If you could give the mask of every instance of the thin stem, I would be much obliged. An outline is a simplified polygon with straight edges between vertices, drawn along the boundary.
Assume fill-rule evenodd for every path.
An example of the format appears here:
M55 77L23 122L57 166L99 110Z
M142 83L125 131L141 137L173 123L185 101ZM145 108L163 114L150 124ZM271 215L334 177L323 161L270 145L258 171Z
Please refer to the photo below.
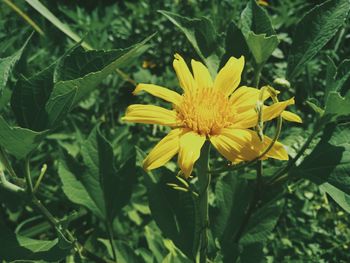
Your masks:
M210 143L206 142L203 147L200 158L198 162L198 180L200 192L199 199L199 208L201 225L200 250L200 263L206 263L207 261L208 234L207 230L209 225L208 204L208 191L210 183L209 163L210 149Z
M252 83L253 87L254 87L258 88L260 80L261 74L262 69L264 64L258 64L256 67L255 72Z
M265 150L263 154L257 157L257 163L256 172L257 174L255 191L252 200L250 204L240 227L234 239L235 243L238 243L245 230L254 211L261 197L261 193L263 184L262 180L263 174L263 162L259 159L263 156L271 149L278 138L281 130L282 120L281 116L278 116L277 130L273 139L269 146ZM262 64L257 65L253 81L253 86L258 88L260 80L261 71L264 65ZM260 109L257 127L258 125L262 126L259 128L263 129L262 124L259 123L262 118L263 110L261 107ZM262 97L263 99L263 94L266 89L264 86L260 92L259 101L263 106ZM276 96L272 96L273 95L269 89L268 90L275 104L279 101ZM257 134L263 138L262 129L261 134Z
M75 238L68 229L64 229L60 223L41 202L40 200L36 198L35 194L31 177L30 168L30 156L25 157L25 176L27 187L27 191L31 200L30 201L56 230L61 236L66 238L71 242L72 242L79 254L81 250L80 246Z
M14 178L18 178L14 170L11 165L6 153L2 147L0 147L0 160L1 162L4 166L7 171L10 175L11 176Z
M339 33L337 40L335 44L334 50L335 54L338 50L341 43L346 32L346 30L343 26Z
M238 243L243 234L256 207L260 199L261 188L260 183L262 175L262 174L257 173L256 187L255 190L252 200L249 205L248 209L245 215L238 231L234 239L234 243ZM257 171L259 170L261 169L257 169ZM257 165L260 166L260 164Z
M38 189L43 178L45 174L47 169L47 165L45 164L44 164L41 170L38 178L36 182L33 190L34 192L35 193Z
M17 193L24 193L25 191L26 190L8 181L7 180L3 171L0 171L0 185L4 188L12 192Z
M29 24L41 35L42 35L43 37L44 33L40 27L25 13L17 6L12 2L9 0L3 0L3 2L9 6L12 9L20 16Z
M113 258L114 262L117 262L117 258L116 249L114 242L114 240L113 229L111 224L108 220L106 223L107 232L108 232L109 241L111 246Z
M28 157L30 156L26 157L25 162L25 177L27 186L27 190L30 195L32 195L34 190L32 181L31 177L30 168L30 157Z

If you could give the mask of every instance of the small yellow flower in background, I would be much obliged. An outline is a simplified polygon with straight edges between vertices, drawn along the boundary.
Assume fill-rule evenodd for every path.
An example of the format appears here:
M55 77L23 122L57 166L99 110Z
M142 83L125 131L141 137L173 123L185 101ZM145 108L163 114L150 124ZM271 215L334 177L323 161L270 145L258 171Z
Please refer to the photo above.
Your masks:
M244 57L238 58L231 57L213 80L207 68L200 62L193 60L191 62L193 74L191 73L184 60L180 55L176 54L173 65L183 91L182 95L163 87L151 84L139 84L133 92L135 94L144 91L171 103L173 108L172 110L153 105L144 105L140 104L130 105L123 120L137 123L156 124L168 126L173 129L153 149L145 159L143 165L145 170L151 170L164 165L174 156L178 153L178 164L186 177L190 176L194 165L200 155L200 151L205 141L209 140L216 149L227 159L233 163L252 160L258 157L267 147L272 140L265 135L262 142L256 132L250 129L256 127L258 120L258 114L256 110L256 104L259 98L260 90L255 88L244 86L237 88L241 80L241 76L244 66ZM277 117L281 114L283 118L290 121L301 122L300 117L290 112L284 111L288 105L294 104L294 98L263 107L263 121L268 121ZM262 159L273 158L283 160L288 160L288 154L281 143L276 142L271 149ZM263 99L268 99L270 95L266 94Z

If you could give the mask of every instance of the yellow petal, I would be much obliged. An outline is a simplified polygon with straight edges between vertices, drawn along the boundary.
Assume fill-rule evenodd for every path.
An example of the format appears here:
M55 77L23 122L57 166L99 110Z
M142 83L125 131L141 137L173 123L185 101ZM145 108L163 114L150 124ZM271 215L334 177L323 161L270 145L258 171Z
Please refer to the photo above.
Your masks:
M296 114L289 111L283 111L282 114L283 119L287 120L288 121L300 123L302 123L302 121L301 117Z
M156 106L152 105L147 105L135 104L129 106L126 111L125 117L122 118L123 121L133 122L137 123L156 124L164 125L169 126L177 126L177 116L176 112Z
M253 150L255 151L256 155L254 158L261 155L268 147L271 143L272 139L267 136L264 135L264 138L262 142L259 137L255 131L247 129L244 130L249 133L250 133L251 137L250 145L251 145ZM273 146L261 159L272 158L282 160L288 160L288 154L286 150L283 145L280 142L276 141Z
M280 160L288 160L289 158L288 154L284 146L280 142L276 141L271 149L267 152L266 157L272 158ZM263 146L259 149L260 153L260 154L268 147L272 140L268 136L264 136L264 141Z
M206 66L205 66L200 62L193 60L191 60L191 63L195 81L196 81L198 89L199 88L209 88L213 86L213 81L208 70Z
M179 54L175 54L175 58L173 62L173 66L177 75L181 88L186 92L190 92L196 89L196 84L195 82L192 74L187 66L186 62L184 60Z
M172 103L176 105L179 105L182 99L182 96L176 92L160 86L151 84L139 84L132 93L136 95L142 91L143 91L147 92L154 96L158 97Z
M214 82L214 88L217 89L221 90L225 95L229 96L238 86L241 80L241 76L244 66L244 57L242 56L238 59L234 57L231 57L225 65L219 72Z
M252 138L252 134L247 130L242 129L224 128L219 135L210 136L210 140L213 145L225 158L234 163L237 163L243 160L249 160L253 159L257 157L257 153L253 149L251 144Z
M232 126L234 128L248 128L255 127L257 124L258 118L258 114L255 109L251 109L247 111L239 113L236 117ZM283 112L286 107L295 103L293 98L290 99L285 101L282 101L274 104L270 106L264 106L263 109L263 114L262 118L264 122L267 121L271 120L277 117Z
M214 146L225 158L234 163L237 163L243 160L248 161L255 159L265 151L269 145L271 141L270 137L264 136L264 141L262 142L258 136L255 131L244 129L224 128L220 134L210 137L210 141ZM262 159L266 159L267 157L283 160L288 160L288 155L282 144L277 141L270 150Z
M146 170L150 170L155 169L165 164L178 152L179 148L179 142L180 134L182 133L182 129L173 129L170 133L161 140L151 151L145 159L143 163L143 168Z
M254 109L258 100L259 100L260 92L262 92L258 89L250 87L242 86L235 90L231 96L230 101L233 107L236 111L238 113L249 110L250 109ZM270 93L268 92L264 92L263 95L263 101L264 101L270 97Z
M200 156L200 151L206 139L206 137L198 134L192 131L189 131L180 137L180 145L178 159L178 163L182 171L186 177L189 177L192 172L194 164L198 159Z

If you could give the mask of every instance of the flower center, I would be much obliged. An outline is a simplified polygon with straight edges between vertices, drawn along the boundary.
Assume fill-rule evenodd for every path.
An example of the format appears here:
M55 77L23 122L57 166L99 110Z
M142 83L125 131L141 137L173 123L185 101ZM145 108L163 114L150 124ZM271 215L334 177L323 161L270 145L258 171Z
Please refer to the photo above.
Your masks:
M221 129L225 127L230 126L233 122L234 113L231 105L229 102L229 98L219 91L212 88L202 88L192 92L184 94L182 103L176 109L179 118L183 126L192 130L202 135L212 135L219 134Z

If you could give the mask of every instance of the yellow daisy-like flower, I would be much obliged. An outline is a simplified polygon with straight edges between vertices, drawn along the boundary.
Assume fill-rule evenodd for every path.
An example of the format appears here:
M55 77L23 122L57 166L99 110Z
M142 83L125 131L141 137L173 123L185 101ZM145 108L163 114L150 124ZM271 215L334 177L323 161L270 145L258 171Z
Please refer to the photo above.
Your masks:
M261 141L256 132L250 129L256 126L258 121L258 115L256 109L256 104L259 98L260 90L255 88L244 86L237 88L241 80L241 76L244 66L244 57L238 58L231 57L213 80L207 68L200 62L191 60L193 75L180 55L176 54L173 64L181 87L184 91L182 95L163 87L151 84L139 84L133 92L135 94L144 91L172 103L172 110L157 106L137 104L128 106L124 120L137 123L156 124L168 126L173 129L153 149L145 159L143 165L145 170L151 170L164 165L174 156L178 153L178 164L186 177L190 176L195 163L199 158L201 149L206 140L210 141L215 148L227 159L233 163L252 160L256 158L267 148L271 141L267 136ZM294 104L294 98L267 106L263 106L263 121L267 121L277 117L282 113L282 117L290 121L301 122L300 117L290 112L284 111L288 105ZM288 154L281 143L276 142L264 158L273 158L283 160L288 160ZM263 97L264 101L269 98L269 93Z

